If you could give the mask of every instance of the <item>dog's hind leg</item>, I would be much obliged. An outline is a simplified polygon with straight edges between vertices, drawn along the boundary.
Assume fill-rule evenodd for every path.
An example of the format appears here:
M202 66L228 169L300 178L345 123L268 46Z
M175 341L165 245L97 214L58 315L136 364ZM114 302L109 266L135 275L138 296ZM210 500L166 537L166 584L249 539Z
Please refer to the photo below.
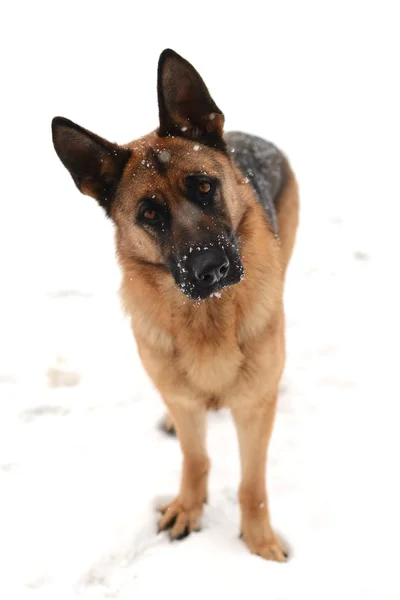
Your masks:
M175 403L168 407L171 413L183 454L183 467L180 490L176 499L161 508L162 515L158 525L160 530L170 529L170 539L181 539L193 531L199 530L203 509L203 505L207 498L208 473L210 463L206 451L205 443L206 433L206 409L198 406L192 407Z
M176 435L176 431L174 423L171 415L168 411L164 416L160 424L161 429L166 433L169 435L174 436Z

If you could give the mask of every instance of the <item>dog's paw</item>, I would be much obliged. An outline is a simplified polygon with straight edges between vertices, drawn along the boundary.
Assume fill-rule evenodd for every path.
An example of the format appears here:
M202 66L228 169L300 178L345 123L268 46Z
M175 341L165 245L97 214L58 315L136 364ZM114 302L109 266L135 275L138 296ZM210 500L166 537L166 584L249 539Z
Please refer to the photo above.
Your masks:
M254 541L248 538L244 535L241 536L244 540L251 553L255 554L267 560L272 560L278 562L286 562L288 559L288 552L280 540L273 534L272 537L261 540Z
M165 433L166 433L171 436L176 436L176 431L172 418L169 413L166 413L164 417L160 423L160 429Z
M203 510L203 505L196 505L189 508L183 506L178 496L176 499L164 506L159 508L159 510L162 514L158 524L159 531L169 530L169 535L172 540L179 540L184 538L192 532L200 530L200 523Z

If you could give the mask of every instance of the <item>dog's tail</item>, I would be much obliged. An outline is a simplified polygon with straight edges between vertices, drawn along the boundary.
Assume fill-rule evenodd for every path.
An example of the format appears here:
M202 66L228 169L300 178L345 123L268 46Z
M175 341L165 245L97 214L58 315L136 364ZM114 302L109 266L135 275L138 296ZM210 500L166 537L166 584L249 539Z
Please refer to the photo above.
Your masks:
M282 264L285 273L291 258L296 238L299 221L299 192L297 180L287 158L284 158L285 182L278 195L275 201L281 246Z

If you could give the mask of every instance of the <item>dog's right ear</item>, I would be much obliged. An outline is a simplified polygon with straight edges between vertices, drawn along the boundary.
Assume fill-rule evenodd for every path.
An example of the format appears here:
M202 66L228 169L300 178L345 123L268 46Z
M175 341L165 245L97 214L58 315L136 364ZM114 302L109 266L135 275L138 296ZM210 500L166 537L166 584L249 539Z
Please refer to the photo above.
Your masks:
M55 117L52 122L52 133L54 148L61 161L70 173L78 189L84 194L94 197L110 216L111 205L116 187L122 174L125 165L131 154L130 150L107 141L67 119L60 117Z

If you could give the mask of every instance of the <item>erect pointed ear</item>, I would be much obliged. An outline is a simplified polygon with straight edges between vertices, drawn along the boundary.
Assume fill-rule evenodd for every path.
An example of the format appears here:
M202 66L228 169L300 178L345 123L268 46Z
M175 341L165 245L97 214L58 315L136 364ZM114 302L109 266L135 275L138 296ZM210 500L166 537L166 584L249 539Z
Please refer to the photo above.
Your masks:
M67 119L60 117L55 117L52 122L52 132L54 148L61 161L70 173L78 189L84 194L94 197L109 215L113 196L124 167L131 153L129 149L118 146L96 135Z
M158 132L160 136L167 136L171 135L185 137L224 150L226 149L223 136L224 115L212 99L204 82L192 65L172 50L166 49L161 53L158 65L158 96L160 127Z

